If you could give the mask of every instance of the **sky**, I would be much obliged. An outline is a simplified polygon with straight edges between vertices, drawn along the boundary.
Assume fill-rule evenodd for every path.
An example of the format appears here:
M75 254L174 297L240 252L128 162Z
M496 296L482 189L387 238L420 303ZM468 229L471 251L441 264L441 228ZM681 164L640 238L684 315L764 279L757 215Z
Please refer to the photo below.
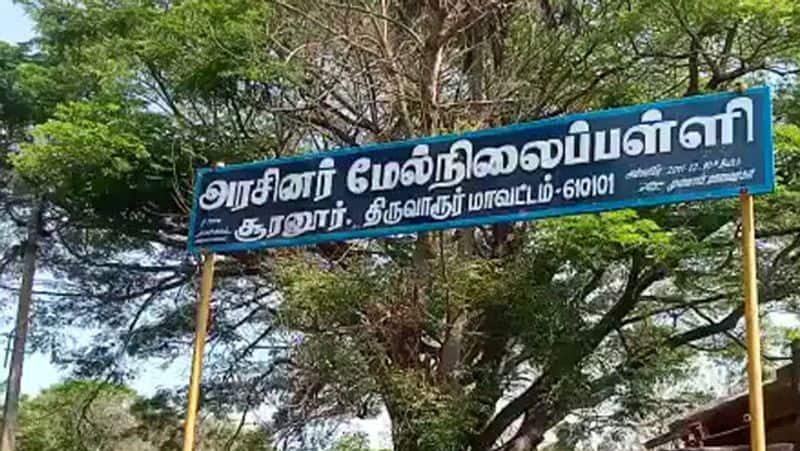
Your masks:
M21 42L29 40L34 36L33 23L20 6L16 5L10 0L0 0L0 41L15 42Z

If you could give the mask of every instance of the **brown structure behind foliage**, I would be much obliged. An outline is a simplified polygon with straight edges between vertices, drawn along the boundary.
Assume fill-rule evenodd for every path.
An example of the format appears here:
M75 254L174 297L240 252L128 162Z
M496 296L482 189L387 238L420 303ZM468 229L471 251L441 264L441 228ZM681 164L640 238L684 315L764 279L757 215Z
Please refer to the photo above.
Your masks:
M729 398L717 401L690 414L670 424L668 432L647 442L645 446L650 449L679 441L686 447L702 447L685 449L685 451L695 450L718 451L749 451L749 409L747 392ZM800 341L795 341L792 345L792 364L779 369L775 380L764 385L765 414L769 451L792 451L800 446Z

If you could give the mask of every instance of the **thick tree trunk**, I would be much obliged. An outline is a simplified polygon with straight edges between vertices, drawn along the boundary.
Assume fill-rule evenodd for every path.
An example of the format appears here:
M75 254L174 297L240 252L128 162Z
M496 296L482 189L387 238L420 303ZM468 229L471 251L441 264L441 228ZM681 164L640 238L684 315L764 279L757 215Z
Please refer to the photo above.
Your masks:
M508 449L511 451L535 451L539 444L543 443L543 436L535 434L524 434L514 439L512 446Z
M527 415L519 428L516 435L508 444L504 449L510 451L532 451L536 450L537 446L543 442L547 422L543 413Z
M2 436L0 440L0 451L15 451L15 435L17 427L18 408L24 357L25 346L29 323L29 315L31 303L39 236L43 207L41 202L37 202L32 211L28 226L27 238L24 250L22 284L20 289L12 355L7 386L3 417Z

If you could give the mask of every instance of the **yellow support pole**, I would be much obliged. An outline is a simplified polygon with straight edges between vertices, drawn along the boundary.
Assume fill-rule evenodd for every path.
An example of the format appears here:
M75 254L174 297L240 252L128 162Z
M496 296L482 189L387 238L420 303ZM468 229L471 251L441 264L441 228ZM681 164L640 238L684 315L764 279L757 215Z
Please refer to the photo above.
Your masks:
M195 339L189 393L188 409L184 429L183 451L194 451L195 433L198 409L205 343L207 334L207 328L213 283L215 257L214 253L204 253L202 275L199 301L197 305Z
M746 191L742 191L740 195L742 214L742 241L743 275L747 349L748 359L747 364L749 388L750 432L751 451L766 451L766 444L761 359L758 295L754 214L753 197Z

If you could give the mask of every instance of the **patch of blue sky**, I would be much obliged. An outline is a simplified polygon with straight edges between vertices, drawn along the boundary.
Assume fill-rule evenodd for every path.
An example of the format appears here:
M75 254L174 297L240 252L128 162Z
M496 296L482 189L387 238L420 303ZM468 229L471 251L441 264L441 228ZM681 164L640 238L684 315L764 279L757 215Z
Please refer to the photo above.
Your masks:
M21 6L10 0L0 0L0 41L15 43L28 41L34 37L35 33L33 21L25 13Z

